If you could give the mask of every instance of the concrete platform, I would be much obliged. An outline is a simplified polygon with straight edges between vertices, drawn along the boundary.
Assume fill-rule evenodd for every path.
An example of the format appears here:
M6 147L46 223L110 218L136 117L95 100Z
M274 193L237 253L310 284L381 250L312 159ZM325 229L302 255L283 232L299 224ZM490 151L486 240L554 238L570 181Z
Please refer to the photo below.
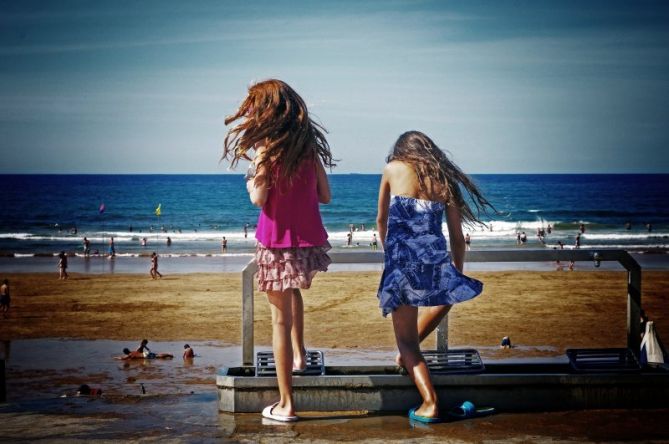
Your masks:
M539 411L614 408L650 408L669 407L669 372L661 369L633 374L575 374L567 364L486 364L486 372L479 374L442 375L433 376L433 382L438 392L442 409L448 409L468 399L478 405L494 406L500 411ZM397 367L363 366L359 367L327 366L325 376L294 376L293 381L295 401L299 411L403 411L414 405L420 404L420 396L409 377L399 374ZM222 368L217 375L219 410L223 412L258 412L279 398L275 377L255 377L255 367Z

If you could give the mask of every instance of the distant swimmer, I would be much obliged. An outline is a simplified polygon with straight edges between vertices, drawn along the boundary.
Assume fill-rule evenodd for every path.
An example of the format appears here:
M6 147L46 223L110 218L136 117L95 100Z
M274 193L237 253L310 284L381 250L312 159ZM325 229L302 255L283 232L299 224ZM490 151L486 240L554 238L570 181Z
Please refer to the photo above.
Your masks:
M582 234L578 233L575 240L575 248L580 248L581 244L581 235Z
M652 232L652 225L651 223L647 223L646 226L647 230L649 233Z
M579 226L579 229L580 233L585 233L586 229L584 224L582 222Z
M352 232L348 232L350 233L347 233L347 246L351 246L352 244Z
M87 257L90 256L90 241L86 238L88 237L84 237L83 240L84 257L85 256Z
M519 245L521 244L521 236L520 232L517 232L516 240L518 246Z
M183 359L186 360L194 358L195 354L193 349L189 344L185 344L184 346Z
M228 244L228 242L225 236L224 236L221 241L221 248L222 252L227 252Z
M147 245L147 238L145 237L143 237L140 242L140 244L142 247L146 247Z
M471 238L469 234L470 233L466 233L465 238L466 249L469 250L471 250Z
M247 238L248 236L248 232L249 224L247 223L245 223L243 229L244 233L244 237Z
M527 236L525 232L523 230L520 235L520 240L522 244L525 244L527 241Z
M549 223L547 226L547 233L550 234L552 233L552 225Z
M172 242L171 237L168 236L166 242L166 243L168 247L171 246Z
M631 221L630 223L629 221L625 223L625 229L627 230L631 230L632 226Z
M557 242L560 249L564 249L564 243L561 241L559 241Z

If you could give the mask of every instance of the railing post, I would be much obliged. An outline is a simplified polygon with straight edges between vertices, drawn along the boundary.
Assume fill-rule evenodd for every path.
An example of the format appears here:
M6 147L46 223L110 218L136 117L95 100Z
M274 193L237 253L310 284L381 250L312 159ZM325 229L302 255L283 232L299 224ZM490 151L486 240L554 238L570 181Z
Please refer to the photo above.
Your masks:
M5 365L5 361L4 359L0 359L0 403L2 403L6 402L6 382Z
M442 352L446 352L448 349L448 312L440 322L436 329L436 347L438 351Z
M641 303L641 269L637 266L628 272L628 290L627 311L628 315L627 328L628 339L627 337L628 348L632 350L638 359L640 356L640 348L641 336L640 325Z
M255 260L251 260L244 269L242 273L242 355L242 362L244 366L254 366L254 284L253 279L254 275L257 270L257 266Z

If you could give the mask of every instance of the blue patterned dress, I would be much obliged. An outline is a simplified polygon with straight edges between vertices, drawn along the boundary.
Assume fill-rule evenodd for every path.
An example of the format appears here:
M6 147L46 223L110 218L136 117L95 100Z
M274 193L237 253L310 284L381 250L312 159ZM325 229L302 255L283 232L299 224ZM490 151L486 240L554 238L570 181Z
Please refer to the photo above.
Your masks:
M445 208L444 203L401 196L391 196L389 208L387 237L384 244L385 252L384 269L377 294L384 317L401 305L422 306L450 305L471 299L481 293L483 285L480 281L465 276L456 269L452 262L442 230L442 218Z

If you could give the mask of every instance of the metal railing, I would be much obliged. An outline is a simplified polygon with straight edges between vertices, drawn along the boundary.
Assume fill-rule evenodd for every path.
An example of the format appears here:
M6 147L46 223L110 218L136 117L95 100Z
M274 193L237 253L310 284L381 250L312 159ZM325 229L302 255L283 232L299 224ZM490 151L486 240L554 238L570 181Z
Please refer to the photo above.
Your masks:
M521 250L492 250L470 251L466 253L466 262L472 263L501 262L537 262L572 261L576 262L591 261L597 266L602 262L619 262L628 272L627 296L627 345L639 358L640 348L641 277L641 268L634 258L625 250L601 249L597 250L581 249L564 250L525 249ZM242 361L244 366L254 366L254 276L257 271L257 265L254 259L247 264L242 273ZM366 264L383 262L383 252L332 252L328 254L334 263L345 264ZM446 316L442 321L436 331L437 350L448 350L448 317Z

